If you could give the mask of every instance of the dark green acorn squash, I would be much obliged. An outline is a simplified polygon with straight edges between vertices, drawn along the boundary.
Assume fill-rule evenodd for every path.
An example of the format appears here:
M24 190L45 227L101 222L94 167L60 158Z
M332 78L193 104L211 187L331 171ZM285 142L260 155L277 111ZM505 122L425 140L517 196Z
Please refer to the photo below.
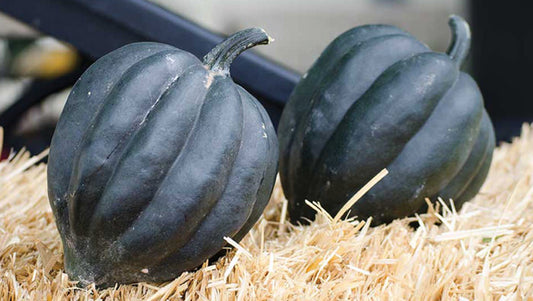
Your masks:
M369 25L354 28L337 37L325 50L295 88L282 115L278 130L280 145L280 175L285 194L289 201L290 216L293 221L303 221L314 217L315 212L305 204L305 200L318 201L330 214L336 214L356 192L383 168L387 168L390 173L351 208L350 214L365 219L372 216L376 225L423 210L426 197L453 198L458 208L477 193L488 172L495 143L492 124L484 108L482 96L474 80L459 69L469 49L470 35L468 24L460 17L452 16L449 21L453 34L453 40L447 54L433 52L409 34L395 27L386 25Z
M274 128L267 114L257 100L241 87L235 84L229 75L230 64L241 52L258 44L268 44L269 38L262 29L254 28L236 33L217 46L201 61L189 53L164 44L150 42L130 44L114 51L95 62L79 79L69 96L53 137L50 150L48 170L49 198L63 242L66 272L74 279L84 284L93 282L100 286L141 281L159 281L171 279L182 272L196 267L226 246L225 235L239 241L259 218L271 194L277 170L278 146Z

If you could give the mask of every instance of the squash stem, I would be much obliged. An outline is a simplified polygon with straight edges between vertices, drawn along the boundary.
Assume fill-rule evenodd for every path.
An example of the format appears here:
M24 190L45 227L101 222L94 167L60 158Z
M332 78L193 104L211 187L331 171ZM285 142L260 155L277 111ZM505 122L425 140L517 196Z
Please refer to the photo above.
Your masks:
M257 45L264 44L268 44L273 41L263 29L259 28L250 28L238 32L230 36L219 44L206 55L204 57L203 62L211 71L225 75L229 74L230 65L236 57L246 50Z
M456 63L459 68L463 64L464 60L468 54L470 48L471 36L470 28L467 22L463 18L456 15L451 15L449 18L449 25L452 32L452 41L446 53L449 55L452 60L456 62Z

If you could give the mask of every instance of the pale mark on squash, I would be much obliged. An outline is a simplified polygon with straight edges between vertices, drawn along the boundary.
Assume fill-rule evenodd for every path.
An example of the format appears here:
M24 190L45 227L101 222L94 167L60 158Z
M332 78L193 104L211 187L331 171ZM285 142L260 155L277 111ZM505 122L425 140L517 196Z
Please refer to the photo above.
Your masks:
M267 44L269 44L275 41L275 39L269 35L268 35L264 29L260 28L261 31L266 35L267 35Z
M214 79L214 76L212 72L208 72L207 75L205 83L205 85L204 85L207 90L211 85Z
M436 78L436 74L430 74L426 76L425 76L423 80L420 85L419 84L416 88L417 93L425 93L434 83Z
M412 198L414 199L418 198L420 194L423 190L425 187L425 180L415 191Z
M375 135L375 132L380 129L379 125L373 124L370 127L371 131L370 132L372 137L376 136Z
M263 130L263 133L262 138L266 138L264 139L268 138L268 136L266 132L266 126L263 122L261 126Z
M204 66L208 71L207 73L207 77L206 78L204 87L207 89L212 85L215 76L221 76L224 74L220 72L215 72L211 70Z
M167 55L166 54L165 59L171 63L174 63L175 61L176 60L169 55Z

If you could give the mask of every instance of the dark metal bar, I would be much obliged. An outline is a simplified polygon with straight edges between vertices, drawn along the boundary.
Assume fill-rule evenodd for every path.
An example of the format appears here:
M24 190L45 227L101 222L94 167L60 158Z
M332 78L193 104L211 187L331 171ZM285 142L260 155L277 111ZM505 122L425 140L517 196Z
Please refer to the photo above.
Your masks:
M471 59L473 70L472 74L479 85L484 97L486 109L495 125L497 139L511 141L512 137L520 135L522 123L533 123L533 103L531 99L531 85L533 65L533 21L528 1L516 0L509 0L504 3L496 1L470 0L472 35L472 48Z
M28 24L38 30L71 44L83 53L95 59L121 46L132 42L149 40L167 43L188 51L199 57L203 56L223 38L152 3L142 0L0 0L0 10ZM247 52L240 56L232 66L232 75L236 82L240 84L265 103L281 109L299 78L297 74L253 53Z

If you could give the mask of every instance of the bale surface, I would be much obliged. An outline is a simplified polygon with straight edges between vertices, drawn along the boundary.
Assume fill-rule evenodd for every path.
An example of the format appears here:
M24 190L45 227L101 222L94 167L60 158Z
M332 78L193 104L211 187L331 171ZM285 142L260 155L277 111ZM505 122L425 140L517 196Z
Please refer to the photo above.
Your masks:
M0 163L0 300L208 300L333 300L337 299L416 300L533 300L533 127L524 125L522 136L511 144L503 144L496 151L489 176L479 195L457 212L449 201L442 201L443 215L433 212L416 217L397 220L388 225L370 228L367 222L354 220L336 220L318 208L318 219L309 226L291 226L286 219L286 203L278 182L264 216L239 244L228 240L235 247L216 262L206 263L196 271L183 274L173 281L161 284L142 283L98 290L93 287L78 288L63 271L61 243L47 199L46 186L46 168L44 164L35 165L45 154L32 157L26 152L21 152ZM408 225L412 222L420 224L417 229Z

